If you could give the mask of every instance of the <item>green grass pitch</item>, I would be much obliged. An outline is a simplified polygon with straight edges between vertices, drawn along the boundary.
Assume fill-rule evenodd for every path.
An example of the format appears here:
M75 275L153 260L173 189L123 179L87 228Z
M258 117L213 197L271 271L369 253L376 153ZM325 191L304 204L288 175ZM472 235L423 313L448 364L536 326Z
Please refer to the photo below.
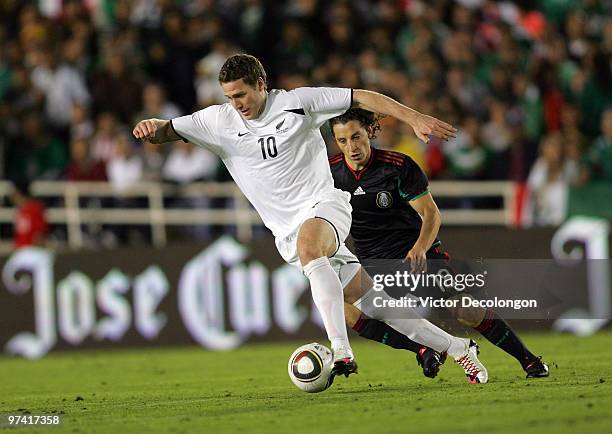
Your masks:
M460 368L449 360L436 380L425 379L417 367L413 355L354 337L353 342L361 373L348 379L339 378L331 389L319 394L306 394L295 388L287 377L286 364L291 351L303 342L247 346L233 352L215 353L196 348L54 353L39 361L0 357L0 413L37 413L64 412L63 427L19 428L6 432L75 433L234 433L407 433L474 432L593 433L608 432L612 426L612 362L610 355L612 331L585 338L554 334L526 335L524 341L550 363L551 378L526 380L518 364L504 353L481 339L481 358L489 369L490 384L468 385Z

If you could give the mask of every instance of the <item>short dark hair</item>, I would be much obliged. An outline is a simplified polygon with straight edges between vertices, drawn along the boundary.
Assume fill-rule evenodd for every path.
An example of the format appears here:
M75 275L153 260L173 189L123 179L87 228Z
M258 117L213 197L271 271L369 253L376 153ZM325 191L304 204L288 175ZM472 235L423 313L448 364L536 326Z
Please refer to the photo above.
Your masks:
M261 78L267 85L267 78L265 70L260 61L254 56L246 54L236 54L227 58L219 73L218 79L220 83L225 83L241 79L243 79L246 84L255 87L259 78Z
M374 139L377 133L381 128L379 121L385 116L381 115L359 108L351 108L343 114L339 116L330 119L329 124L333 135L335 136L333 128L335 124L345 124L353 120L357 121L367 130L369 139Z

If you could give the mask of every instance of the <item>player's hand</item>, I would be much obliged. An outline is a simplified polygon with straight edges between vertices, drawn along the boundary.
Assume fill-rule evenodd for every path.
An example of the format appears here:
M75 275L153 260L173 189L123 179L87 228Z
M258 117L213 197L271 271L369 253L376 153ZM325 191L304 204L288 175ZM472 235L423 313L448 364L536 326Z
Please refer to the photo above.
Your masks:
M426 143L430 142L428 136L433 136L438 137L444 140L448 140L450 138L456 137L457 129L451 125L431 116L420 113L416 113L416 114L410 123L417 137Z
M413 247L408 253L405 258L403 262L409 262L411 267L411 272L415 273L428 271L427 270L426 250L418 247Z
M137 123L133 130L133 135L138 139L143 140L147 140L153 143L156 143L155 139L158 129L158 123L156 119L146 119Z

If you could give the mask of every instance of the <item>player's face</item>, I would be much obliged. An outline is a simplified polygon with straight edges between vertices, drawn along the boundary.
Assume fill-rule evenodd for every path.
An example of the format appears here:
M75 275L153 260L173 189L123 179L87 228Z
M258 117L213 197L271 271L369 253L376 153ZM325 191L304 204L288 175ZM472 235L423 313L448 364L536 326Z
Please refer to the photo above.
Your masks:
M237 80L221 84L225 97L229 100L232 105L241 115L245 120L257 119L262 110L266 100L266 96L265 85L262 79L259 79L256 85L252 86L245 83L243 79Z
M333 127L334 136L337 144L344 155L347 162L355 171L365 167L370 157L371 151L370 143L367 131L358 120L352 120L344 124L335 124Z

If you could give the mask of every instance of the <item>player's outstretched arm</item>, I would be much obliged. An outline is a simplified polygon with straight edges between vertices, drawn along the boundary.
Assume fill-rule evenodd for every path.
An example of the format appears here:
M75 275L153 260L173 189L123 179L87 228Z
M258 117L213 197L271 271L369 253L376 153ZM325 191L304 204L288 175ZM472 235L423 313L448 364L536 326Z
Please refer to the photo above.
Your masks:
M169 120L164 120L152 118L143 120L137 123L133 130L133 135L138 139L151 141L151 143L161 143L180 140L180 138L173 129Z
M353 91L353 107L357 107L374 112L395 117L399 120L408 124L413 128L417 137L427 143L429 139L428 136L431 135L447 140L448 138L455 137L457 131L454 127L447 123L428 115L423 114L411 108L406 106L387 96L376 92L359 89Z

